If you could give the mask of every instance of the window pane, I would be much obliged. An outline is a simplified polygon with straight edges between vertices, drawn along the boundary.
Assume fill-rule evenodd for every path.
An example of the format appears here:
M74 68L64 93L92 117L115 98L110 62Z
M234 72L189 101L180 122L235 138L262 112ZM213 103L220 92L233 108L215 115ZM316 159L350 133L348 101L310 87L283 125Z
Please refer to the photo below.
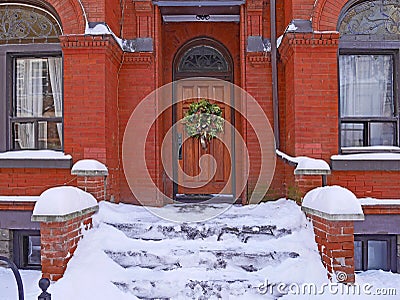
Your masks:
M39 128L38 133L38 137L39 149L62 149L62 143L61 145L62 136L61 134L62 126L61 122L54 122L40 121L42 122L38 122Z
M41 263L41 254L40 250L41 250L40 236L28 236L28 244L27 263L30 265L40 265Z
M360 271L363 270L362 263L362 241L354 241L354 257L355 269L356 271Z
M35 145L35 137L34 124L32 123L14 123L13 126L13 131L12 133L14 145L13 149L34 149Z
M351 123L342 123L341 126L341 146L344 147L359 147L364 145L364 126L363 124Z
M62 117L62 61L60 57L48 58L17 58L16 61L14 116L19 117L49 117Z
M395 116L393 90L393 59L391 55L339 55L340 85L340 105L341 117L390 117Z
M378 269L387 270L388 264L387 249L388 245L387 241L372 240L368 240L368 269Z
M371 123L370 126L370 145L373 146L380 145L387 146L391 146L396 145L395 139L396 135L396 130L395 123Z

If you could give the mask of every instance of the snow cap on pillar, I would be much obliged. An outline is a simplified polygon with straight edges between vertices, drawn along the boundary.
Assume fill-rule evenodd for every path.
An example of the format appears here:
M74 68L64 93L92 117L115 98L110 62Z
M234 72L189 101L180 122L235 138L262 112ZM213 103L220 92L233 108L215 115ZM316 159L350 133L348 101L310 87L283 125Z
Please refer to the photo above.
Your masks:
M354 194L348 189L338 186L327 186L325 187L318 187L308 192L304 197L302 204L302 210L310 214L334 221L359 220L364 220L364 214L360 202Z
M107 176L108 174L108 170L106 166L102 163L96 160L92 159L82 159L84 160L80 160L74 164L71 170L71 174L73 175L82 176Z

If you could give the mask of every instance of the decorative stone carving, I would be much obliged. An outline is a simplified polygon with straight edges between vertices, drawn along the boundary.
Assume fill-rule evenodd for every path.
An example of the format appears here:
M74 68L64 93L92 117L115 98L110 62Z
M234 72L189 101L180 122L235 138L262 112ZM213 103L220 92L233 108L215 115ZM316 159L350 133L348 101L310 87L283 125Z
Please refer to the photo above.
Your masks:
M40 41L49 42L58 42L58 36L61 35L61 30L56 20L49 14L42 10L31 6L19 5L0 5L0 43L15 43Z
M348 10L340 22L339 29L341 36L368 35L378 35L387 39L399 39L400 31L400 4L398 0L375 0L371 1L363 2L352 7Z

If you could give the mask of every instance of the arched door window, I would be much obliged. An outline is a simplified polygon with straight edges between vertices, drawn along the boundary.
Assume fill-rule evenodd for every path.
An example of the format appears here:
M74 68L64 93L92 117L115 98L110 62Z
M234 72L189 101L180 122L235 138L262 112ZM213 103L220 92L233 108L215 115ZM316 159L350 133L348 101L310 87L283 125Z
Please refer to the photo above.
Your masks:
M229 54L223 45L209 38L200 38L191 41L182 47L177 53L174 64L174 79L181 79L191 77L212 77L230 81L232 81L232 62Z

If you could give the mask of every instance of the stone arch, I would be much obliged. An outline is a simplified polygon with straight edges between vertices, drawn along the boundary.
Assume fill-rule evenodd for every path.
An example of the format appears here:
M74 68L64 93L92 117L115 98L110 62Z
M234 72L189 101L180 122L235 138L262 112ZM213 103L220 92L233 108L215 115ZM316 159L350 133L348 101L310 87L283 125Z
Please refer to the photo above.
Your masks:
M317 0L314 6L312 17L312 26L314 31L336 31L338 20L343 7L350 1L346 0Z

